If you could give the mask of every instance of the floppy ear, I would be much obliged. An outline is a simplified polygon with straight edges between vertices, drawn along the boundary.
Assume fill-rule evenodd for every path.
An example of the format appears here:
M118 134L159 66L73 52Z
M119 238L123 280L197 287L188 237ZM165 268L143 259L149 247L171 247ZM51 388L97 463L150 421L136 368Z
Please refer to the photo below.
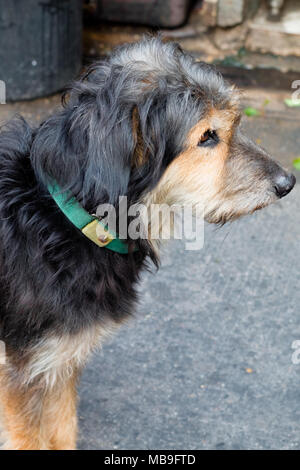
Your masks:
M112 81L97 95L96 105L89 110L89 122L87 132L86 164L84 169L83 180L83 187L88 192L92 192L95 199L113 204L117 203L119 196L126 195L131 171L131 162L134 154L135 142L133 133L132 112L132 106L121 101L116 88L116 83Z
M133 111L133 133L135 145L132 161L132 167L129 190L129 196L132 200L134 192L136 200L145 190L149 191L155 186L168 162L168 143L166 113L166 97L157 89L145 95L144 99L140 101Z
M160 90L144 90L137 75L123 67L104 64L96 65L82 80L75 83L70 92L69 100L61 113L50 118L38 130L32 150L32 161L38 177L46 183L49 178L55 179L63 190L68 190L83 204L86 209L95 211L100 203L117 204L119 196L130 194L138 194L154 185L160 176L162 163L166 148L165 96Z
M50 179L55 179L63 190L68 190L82 202L86 208L93 208L103 201L115 204L119 196L126 194L131 170L131 161L134 153L135 143L132 124L132 112L134 104L124 100L123 92L126 80L120 69L112 73L105 64L95 68L94 75L75 83L70 92L69 100L60 114L53 116L43 123L38 131L33 145L31 158L37 177L45 183Z

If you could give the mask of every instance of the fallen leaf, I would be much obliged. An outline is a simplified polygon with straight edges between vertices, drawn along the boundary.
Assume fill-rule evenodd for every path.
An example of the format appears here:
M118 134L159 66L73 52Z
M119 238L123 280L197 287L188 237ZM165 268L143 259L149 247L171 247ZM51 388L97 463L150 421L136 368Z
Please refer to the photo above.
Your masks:
M260 115L260 113L256 108L250 107L248 107L244 109L244 114L249 117L256 116Z
M298 99L285 99L284 102L288 107L300 107L300 100Z
M293 164L294 168L298 170L299 172L300 170L300 157L297 158L293 160Z

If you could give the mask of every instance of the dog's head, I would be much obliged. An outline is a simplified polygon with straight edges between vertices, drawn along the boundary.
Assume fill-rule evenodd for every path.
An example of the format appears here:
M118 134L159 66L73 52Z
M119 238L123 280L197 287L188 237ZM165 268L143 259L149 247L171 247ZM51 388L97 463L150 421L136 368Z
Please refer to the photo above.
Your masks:
M152 202L203 205L206 221L217 223L223 223L261 208L287 194L295 184L294 176L284 171L265 151L242 134L239 127L240 117L237 92L210 66L196 61L173 43L165 43L154 37L132 45L125 45L115 51L107 61L95 64L82 79L75 83L69 94L69 99L62 113L45 122L35 139L34 163L39 174L47 174L55 178L62 187L70 190L90 210L95 210L98 204L105 202L116 204L119 196L127 195L131 202L145 200L150 193Z

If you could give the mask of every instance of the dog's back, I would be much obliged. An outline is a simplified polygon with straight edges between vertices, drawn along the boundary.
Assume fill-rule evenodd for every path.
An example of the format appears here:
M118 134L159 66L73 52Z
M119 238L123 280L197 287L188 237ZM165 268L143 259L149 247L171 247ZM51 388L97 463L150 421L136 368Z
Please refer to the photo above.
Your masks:
M3 260L7 246L7 239L12 235L8 230L8 226L5 222L14 216L14 206L17 206L22 195L18 190L18 181L22 181L26 172L26 167L29 161L30 151L34 135L34 131L22 117L17 117L3 125L0 129L0 218L1 222L0 227L0 259ZM0 316L0 322L3 315L3 298L4 292L3 285L6 281L7 273L3 271L4 267L2 262L0 265L0 290L3 295L1 295Z
M7 164L12 163L19 159L29 155L34 133L34 131L22 117L16 117L4 125L0 130L0 165L1 177L0 184L3 177L5 179L7 169ZM4 166L5 164L5 172L3 173Z

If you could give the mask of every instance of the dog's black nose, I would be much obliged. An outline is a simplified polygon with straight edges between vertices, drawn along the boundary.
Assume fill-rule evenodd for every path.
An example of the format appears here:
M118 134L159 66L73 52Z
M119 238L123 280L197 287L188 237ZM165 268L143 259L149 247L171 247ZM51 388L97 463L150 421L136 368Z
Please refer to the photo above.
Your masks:
M290 174L285 173L281 173L275 177L274 182L274 186L277 196L281 198L287 195L293 188L296 182L296 179L294 175L290 173Z

